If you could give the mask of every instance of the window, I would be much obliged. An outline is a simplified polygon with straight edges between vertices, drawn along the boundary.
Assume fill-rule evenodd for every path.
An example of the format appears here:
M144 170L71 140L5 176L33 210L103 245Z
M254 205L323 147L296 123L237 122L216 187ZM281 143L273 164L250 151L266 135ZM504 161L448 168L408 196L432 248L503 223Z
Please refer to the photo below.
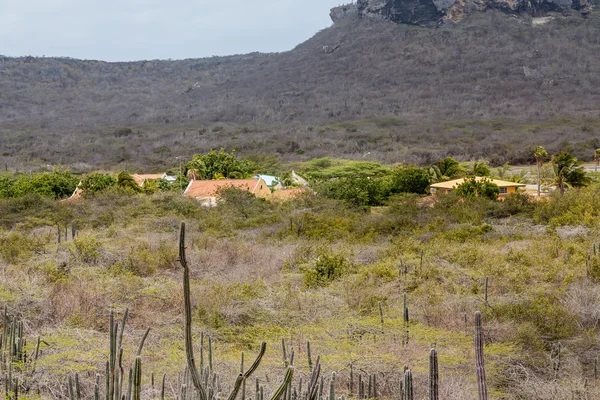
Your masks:
M508 192L508 188L506 187L500 187L500 194L507 194Z

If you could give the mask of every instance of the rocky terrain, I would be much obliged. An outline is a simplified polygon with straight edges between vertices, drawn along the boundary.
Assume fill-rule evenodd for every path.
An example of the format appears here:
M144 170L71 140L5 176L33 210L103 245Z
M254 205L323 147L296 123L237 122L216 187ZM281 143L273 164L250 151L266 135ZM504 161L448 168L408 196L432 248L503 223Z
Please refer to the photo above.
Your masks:
M462 20L468 13L479 12L494 9L513 14L528 14L532 16L541 16L551 12L566 12L572 9L579 11L583 16L591 12L594 6L591 0L501 0L497 1L485 0L358 0L357 2L333 8L330 15L334 23L346 18L371 18L389 20L397 23L420 24L447 22L456 22Z

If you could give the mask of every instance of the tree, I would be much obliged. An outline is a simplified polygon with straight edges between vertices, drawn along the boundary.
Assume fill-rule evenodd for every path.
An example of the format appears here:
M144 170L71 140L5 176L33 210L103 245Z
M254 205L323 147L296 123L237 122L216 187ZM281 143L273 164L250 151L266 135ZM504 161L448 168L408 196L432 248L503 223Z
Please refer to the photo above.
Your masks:
M543 163L543 159L548 157L549 156L546 150L541 146L537 146L534 152L534 156L536 160L537 165L538 177L538 186L537 190L538 196L539 198L541 195L541 168Z
M470 170L469 175L474 176L484 177L485 176L490 176L491 172L489 165L485 162L481 161L475 161L473 163L471 171Z
M458 178L464 175L465 171L463 167L455 160L451 157L448 157L438 162L436 165L431 167L431 171L432 177L434 182L438 182L450 180Z
M57 169L50 173L40 173L29 175L22 175L14 182L12 196L19 197L29 193L36 193L45 196L50 196L56 199L70 196L77 186L79 179L71 174L68 170L61 170Z
M587 175L583 167L581 166L582 162L568 152L562 152L557 155L552 157L552 163L554 174L554 176L552 184L559 188L560 192L564 193L565 189L573 186L574 188L587 186L591 183L591 179Z
M122 171L118 174L117 179L117 184L120 188L127 189L131 190L137 193L141 191L141 189L138 185L136 181L134 179L129 173L125 171Z
M478 179L475 177L470 177L465 179L463 183L459 184L455 189L455 193L460 197L467 199L469 198L482 197L496 201L500 193L500 188L490 180L486 178Z
M101 173L92 173L84 178L81 182L80 187L86 195L92 195L98 193L116 185L117 181L110 175Z
M390 191L392 194L407 193L426 194L428 186L430 185L430 175L424 169L413 166L406 166L402 167L399 167L394 170L391 175L391 180Z
M205 155L199 154L194 155L191 161L186 164L187 173L188 179L204 179L211 180L221 176L227 179L237 179L251 176L254 167L253 163L247 160L239 160L236 156L233 150L230 154L222 148L218 151L212 150Z

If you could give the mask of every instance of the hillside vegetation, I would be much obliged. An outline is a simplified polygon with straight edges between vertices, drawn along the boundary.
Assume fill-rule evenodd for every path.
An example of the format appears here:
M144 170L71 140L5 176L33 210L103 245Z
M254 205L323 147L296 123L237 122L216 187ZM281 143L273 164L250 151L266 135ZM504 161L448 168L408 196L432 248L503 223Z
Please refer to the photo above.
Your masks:
M397 398L404 366L413 369L416 399L427 399L427 364L431 345L439 352L440 390L443 399L475 398L476 392L472 332L474 310L483 311L489 392L492 399L581 399L599 396L594 364L599 351L600 258L597 241L600 217L598 185L553 196L548 202L533 203L521 194L500 202L479 198L460 199L450 194L434 205L408 193L389 198L385 207L367 209L309 194L290 203L276 204L231 192L217 208L204 208L176 193L138 194L116 187L70 204L58 203L35 194L0 201L1 220L0 245L0 299L10 312L25 321L28 355L33 356L36 335L41 335L41 353L33 368L15 363L13 375L21 377L20 389L25 398L67 398L67 376L78 373L84 397L92 395L96 373L101 373L108 356L108 311L115 310L117 320L128 307L130 315L123 343L125 366L133 362L131 355L146 327L152 327L143 351L142 399L158 395L151 383L151 374L167 374L167 398L174 398L179 388L177 374L184 370L182 270L178 262L177 239L181 220L188 225L187 251L191 272L193 332L197 341L201 330L212 337L218 372L234 377L239 367L239 352L254 354L263 339L270 347L256 376L271 394L282 372L281 337L296 354L297 378L308 376L305 342L311 340L313 356L320 354L325 377L336 371L337 393L346 394L351 364L355 374L375 374L379 383L378 396ZM411 322L404 325L404 294ZM224 394L229 392L228 382L222 382Z
M238 149L243 154L275 152L288 161L330 155L358 158L369 152L371 159L393 163L401 161L423 163L449 155L463 159L491 158L495 164L526 161L534 144L540 144L555 152L570 146L579 158L589 159L597 146L600 55L599 14L593 13L588 17L555 15L546 25L532 26L531 19L490 12L473 14L459 24L425 28L374 21L349 21L331 26L289 52L277 54L256 54L175 61L150 61L119 63L49 58L0 58L0 113L2 144L0 160L12 169L33 169L45 164L75 166L83 170L131 163L141 169L159 169L172 164L176 156L187 156L221 146Z

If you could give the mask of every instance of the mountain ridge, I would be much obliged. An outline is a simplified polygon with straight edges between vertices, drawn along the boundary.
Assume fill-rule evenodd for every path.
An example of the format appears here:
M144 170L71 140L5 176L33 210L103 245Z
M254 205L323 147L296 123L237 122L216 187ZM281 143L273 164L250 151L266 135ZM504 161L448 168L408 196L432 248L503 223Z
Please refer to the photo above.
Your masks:
M546 25L533 26L531 18L511 16L495 11L472 14L458 24L444 24L433 29L372 19L343 21L321 31L289 52L167 61L147 61L120 63L66 59L0 58L0 117L4 141L0 162L36 160L85 162L104 165L101 156L113 165L145 156L144 165L160 165L161 149L167 148L173 155L223 146L240 149L245 152L272 151L289 160L329 154L357 158L368 151L389 162L425 160L438 155L457 154L464 158L496 154L497 162L523 160L528 147L539 137L540 144L559 149L566 140L586 154L592 148L600 110L600 19L595 11L588 16L554 14ZM530 127L561 119L579 121L549 129L547 135L529 133ZM451 142L434 133L448 124L465 128L453 128ZM522 139L517 131L493 130L495 120L526 133ZM384 130L361 122L387 119L392 123ZM125 126L144 136L114 134ZM461 146L475 136L489 141L477 145ZM447 144L442 147L431 147L432 140ZM93 141L102 143L93 152Z

